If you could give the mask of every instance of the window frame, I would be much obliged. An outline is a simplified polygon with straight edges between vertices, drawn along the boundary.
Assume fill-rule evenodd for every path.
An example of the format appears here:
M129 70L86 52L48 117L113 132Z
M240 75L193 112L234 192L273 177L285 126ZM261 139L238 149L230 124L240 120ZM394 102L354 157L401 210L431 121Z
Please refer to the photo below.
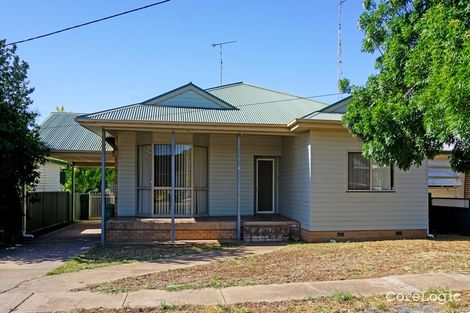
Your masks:
M349 189L349 165L350 167L349 159L349 155L352 153L359 153L362 155L362 151L352 150L348 150L346 153L346 169L347 173L346 186L346 192L350 192L354 193L358 192L361 193L365 192L366 193L391 193L396 192L395 187L395 180L394 175L395 173L394 166L389 166L390 168L390 183L391 189L387 190L378 190L372 189L373 183L372 185L373 180L372 169L371 163L372 165L371 159L367 159L369 164L369 189Z
M190 186L183 187L179 186L175 186L175 193L178 191L183 191L190 192L191 196L190 214L182 214L176 213L175 216L178 217L194 217L194 209L193 205L194 189L194 145L191 143L176 143L176 146L181 145L190 147L190 156L191 160L189 163L191 167L190 175L191 177L190 182ZM155 202L155 191L171 191L172 187L171 186L155 186L156 182L155 171L155 149L157 145L166 145L170 146L172 145L164 142L155 142L155 140L152 144L152 200L152 217L169 217L169 214L164 214L156 213ZM174 166L177 166L176 162Z

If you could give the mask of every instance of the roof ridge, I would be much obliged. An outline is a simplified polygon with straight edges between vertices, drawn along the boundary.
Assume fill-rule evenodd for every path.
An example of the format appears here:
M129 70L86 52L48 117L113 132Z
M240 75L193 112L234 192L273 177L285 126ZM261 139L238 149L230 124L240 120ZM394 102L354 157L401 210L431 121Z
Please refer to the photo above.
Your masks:
M118 107L116 108L107 109L95 112L90 113L86 113L81 115L76 116L77 119L80 119L87 118L92 115L100 114L105 113L110 111L114 111L132 107L132 106L143 105L142 101L138 103L135 103Z
M235 85L246 84L242 81L238 81L240 82L236 82L222 85L218 86L211 87L204 89L209 92L210 91L220 89L231 87Z
M307 97L292 94L287 92L261 86L246 82L240 81L242 82L238 82L220 86L218 87L209 88L206 90L216 90L220 88L225 88L230 87L236 85L244 85L259 89L276 93L303 100L311 101L312 102L321 104L326 106L330 105L326 103L315 99L311 99Z
M53 114L63 114L76 115L80 115L87 114L87 113L71 112L64 112L54 111L49 113L50 115Z
M319 103L324 105L328 105L328 104L315 99L310 99L312 98L296 95L283 91L276 90L271 88L264 87L249 83L245 83L246 85L260 89L261 89L269 91L274 92L285 95L297 98L304 100L307 100L313 102Z

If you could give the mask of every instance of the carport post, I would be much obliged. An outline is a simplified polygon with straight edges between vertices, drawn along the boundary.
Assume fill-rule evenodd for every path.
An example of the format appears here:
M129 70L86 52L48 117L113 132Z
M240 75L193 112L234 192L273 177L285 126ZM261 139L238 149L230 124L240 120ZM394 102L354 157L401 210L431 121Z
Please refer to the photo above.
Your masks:
M237 201L237 235L237 240L241 240L241 219L240 200L240 172L241 168L240 164L241 142L241 135L239 132L237 135Z
M71 202L72 208L71 213L72 211L72 216L70 219L70 220L72 223L75 219L75 162L71 162L71 195Z
M175 162L176 144L175 131L173 131L171 135L171 195L170 204L171 226L171 241L174 242L175 240L175 181L176 175Z
M106 133L104 128L102 128L101 141L101 244L104 245L106 240L105 233L105 196L106 198L105 191L105 184L106 156Z

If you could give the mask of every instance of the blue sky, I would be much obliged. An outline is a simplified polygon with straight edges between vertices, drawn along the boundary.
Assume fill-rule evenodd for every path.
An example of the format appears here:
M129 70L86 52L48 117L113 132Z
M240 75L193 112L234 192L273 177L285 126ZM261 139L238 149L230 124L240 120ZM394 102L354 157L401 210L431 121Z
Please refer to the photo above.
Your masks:
M41 121L60 104L68 111L87 113L142 101L192 81L203 88L219 85L219 50L210 46L215 42L237 40L238 43L224 47L224 83L243 81L303 96L321 95L336 92L337 48L337 0L274 1L270 0L173 0L165 4L100 23L19 45L17 53L30 64L29 75L31 86L35 87L33 108L39 112ZM45 1L27 0L4 1L0 23L0 37L10 42L52 31L148 4L155 0L123 0L107 1L85 0L78 1L50 0ZM361 0L347 0L344 6L343 15L343 73L355 84L363 84L374 71L374 56L360 52L362 34L356 25L362 10ZM318 99L331 103L338 99L334 96Z

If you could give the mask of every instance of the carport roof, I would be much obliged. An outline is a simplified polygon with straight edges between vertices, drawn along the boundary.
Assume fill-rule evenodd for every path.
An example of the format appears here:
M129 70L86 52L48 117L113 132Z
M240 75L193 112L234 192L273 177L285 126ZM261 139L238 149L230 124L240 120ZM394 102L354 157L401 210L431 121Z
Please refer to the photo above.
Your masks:
M76 122L75 118L84 113L52 112L40 126L40 136L43 141L51 151L72 152L101 152L101 138L93 132L83 127ZM112 147L107 142L106 147L106 151L113 151Z
M62 160L70 162L74 162L77 166L86 167L96 167L100 165L101 159L101 140L100 136L78 124L74 119L83 113L57 112L52 112L40 126L40 137L49 149L49 156ZM109 143L106 143L106 151L107 149L106 162L107 166L114 164L114 158L112 154L113 149Z

